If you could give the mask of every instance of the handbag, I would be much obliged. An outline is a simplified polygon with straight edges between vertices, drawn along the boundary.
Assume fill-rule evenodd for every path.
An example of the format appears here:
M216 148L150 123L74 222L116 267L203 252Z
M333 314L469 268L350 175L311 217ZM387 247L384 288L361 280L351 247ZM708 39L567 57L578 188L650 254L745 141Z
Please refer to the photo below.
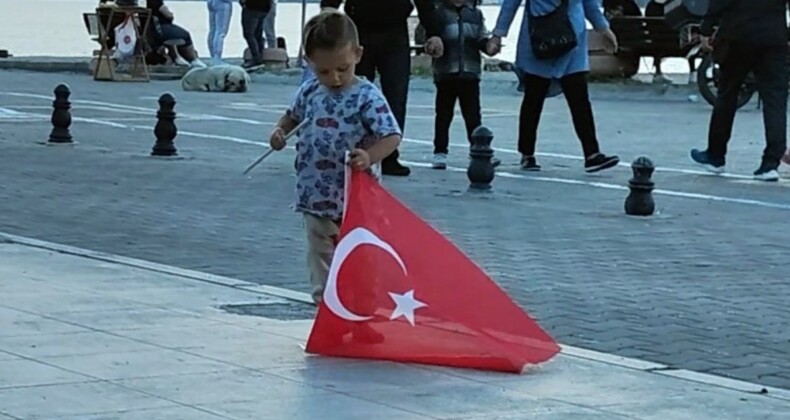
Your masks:
M576 35L568 15L568 0L561 0L560 5L553 11L545 15L539 16L532 15L530 7L527 11L529 22L529 32L533 55L537 58L542 60L555 59L561 57L575 48L578 43Z

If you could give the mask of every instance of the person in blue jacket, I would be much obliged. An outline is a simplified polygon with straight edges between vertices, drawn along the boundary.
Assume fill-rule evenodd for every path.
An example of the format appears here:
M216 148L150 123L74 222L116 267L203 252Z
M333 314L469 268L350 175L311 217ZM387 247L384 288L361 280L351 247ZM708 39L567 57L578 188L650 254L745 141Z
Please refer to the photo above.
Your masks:
M617 41L601 9L600 0L527 0L517 44L516 66L523 75L524 95L520 111L518 135L518 148L521 155L521 169L529 171L537 171L541 168L535 156L538 125L546 97L564 93L570 110L575 131L581 142L585 160L584 165L586 173L596 172L616 166L619 162L619 157L604 155L600 150L588 91L587 74L589 70L589 63L586 21L590 21L594 29L605 36L613 50L617 50ZM533 16L544 16L560 7L562 1L567 2L567 13L577 39L577 47L556 59L539 59L533 54L530 36L528 13ZM488 51L495 53L501 49L501 38L507 36L514 17L524 0L503 0Z

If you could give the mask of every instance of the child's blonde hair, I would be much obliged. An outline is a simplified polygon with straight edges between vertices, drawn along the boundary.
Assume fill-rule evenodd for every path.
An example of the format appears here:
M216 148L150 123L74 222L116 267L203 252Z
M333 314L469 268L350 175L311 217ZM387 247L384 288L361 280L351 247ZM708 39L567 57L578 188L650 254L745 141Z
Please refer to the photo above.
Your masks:
M303 45L306 57L310 57L316 50L336 50L344 47L350 44L354 47L359 47L359 40L357 28L353 21L345 14L335 11L324 11L313 17L306 24L304 30L304 40Z

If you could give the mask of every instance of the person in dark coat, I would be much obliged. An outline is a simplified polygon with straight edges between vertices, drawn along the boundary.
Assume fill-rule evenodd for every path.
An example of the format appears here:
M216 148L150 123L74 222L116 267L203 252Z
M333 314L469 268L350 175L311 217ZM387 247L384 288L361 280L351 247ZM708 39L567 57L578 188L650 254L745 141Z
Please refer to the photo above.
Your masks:
M246 69L253 69L263 65L263 51L265 47L264 35L264 28L267 16L271 12L272 4L272 0L239 0L242 7L242 27L244 39L247 43L250 56L250 60L245 60L242 66Z
M691 150L691 159L715 174L725 171L727 145L731 137L739 93L749 73L753 71L757 79L758 91L763 104L763 110L766 144L759 167L753 173L755 179L766 181L779 181L779 175L777 170L787 146L788 54L788 31L786 19L789 0L710 0L709 7L700 27L702 47L712 51L720 69L720 80L717 97L710 119L707 150Z
M421 25L425 28L427 33L426 52L433 56L440 56L443 52L443 46L440 38L436 36L438 32L436 20L436 7L433 0L396 0L346 0L344 10L357 26L363 53L361 61L356 68L356 74L374 82L376 72L380 73L382 90L401 129L405 129L406 110L411 70L411 58L410 43L407 20L416 7ZM381 168L383 175L406 176L410 175L410 169L398 162L399 154L397 150L382 161ZM344 0L321 0L320 7L338 9Z

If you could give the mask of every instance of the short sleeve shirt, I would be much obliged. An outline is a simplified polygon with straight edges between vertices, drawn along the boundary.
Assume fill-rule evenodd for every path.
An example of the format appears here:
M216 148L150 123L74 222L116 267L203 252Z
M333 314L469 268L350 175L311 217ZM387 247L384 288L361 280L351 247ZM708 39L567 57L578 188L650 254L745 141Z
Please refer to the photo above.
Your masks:
M296 145L297 155L295 164L297 173L295 209L319 217L337 220L342 219L344 194L346 162L346 153L356 148L367 148L382 138L394 135L401 135L401 130L386 100L378 88L367 80L357 78L355 83L342 91L333 91L321 85L315 77L302 84L287 112L290 117L298 123L306 119L310 122L299 131Z

